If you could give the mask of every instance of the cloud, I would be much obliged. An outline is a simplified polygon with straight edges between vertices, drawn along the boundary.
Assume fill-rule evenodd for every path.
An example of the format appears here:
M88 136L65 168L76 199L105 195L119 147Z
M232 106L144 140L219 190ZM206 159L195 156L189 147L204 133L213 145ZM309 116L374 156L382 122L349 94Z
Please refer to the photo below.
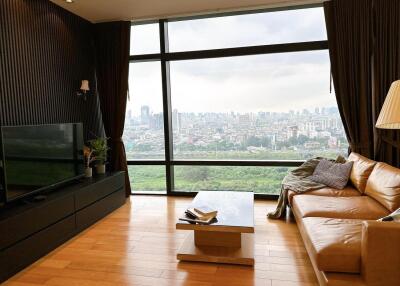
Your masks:
M171 52L194 50L239 47L251 45L260 45L309 41L322 40L326 40L326 33L323 10L322 8L313 8L309 9L304 9L242 15L211 18L173 22L169 23L169 47Z
M329 60L327 51L315 51L311 52L294 53L282 55L264 55L189 61L182 61L171 63L172 106L180 111L201 112L227 112L231 111L242 112L274 111L281 112L319 106L330 106L335 105L335 98L333 94L329 94ZM304 53L308 53L309 62L304 60ZM312 55L321 60L315 62ZM197 73L186 72L197 69Z

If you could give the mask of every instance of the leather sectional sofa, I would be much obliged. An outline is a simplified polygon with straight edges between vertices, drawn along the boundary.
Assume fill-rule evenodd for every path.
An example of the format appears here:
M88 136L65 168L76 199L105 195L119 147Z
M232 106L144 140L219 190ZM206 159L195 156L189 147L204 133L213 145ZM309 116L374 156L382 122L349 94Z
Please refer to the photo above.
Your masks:
M400 285L400 222L381 222L377 220L400 208L400 170L384 163L373 161L353 152L348 159L354 162L348 186L341 190L325 188L300 194L289 192L289 204L297 223L306 248L319 281L320 285L348 285L352 286L365 285L380 285L385 286Z

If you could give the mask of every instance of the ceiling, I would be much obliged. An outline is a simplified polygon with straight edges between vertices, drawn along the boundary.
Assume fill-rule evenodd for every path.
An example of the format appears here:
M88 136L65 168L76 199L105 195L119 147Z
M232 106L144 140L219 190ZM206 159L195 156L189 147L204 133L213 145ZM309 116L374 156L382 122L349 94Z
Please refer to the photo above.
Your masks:
M314 3L320 3L324 0L74 0L74 3L66 3L65 0L49 0L52 2L94 23L121 20L130 20L134 21L166 18L199 14L206 14L216 12L241 10L272 7L285 6Z

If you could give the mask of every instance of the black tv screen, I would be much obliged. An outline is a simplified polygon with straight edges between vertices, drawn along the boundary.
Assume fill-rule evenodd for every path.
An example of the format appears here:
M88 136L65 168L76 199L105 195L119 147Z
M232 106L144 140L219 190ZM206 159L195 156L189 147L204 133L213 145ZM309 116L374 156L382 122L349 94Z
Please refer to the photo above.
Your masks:
M75 179L82 176L84 172L83 145L83 137L82 124L62 124L3 127L1 129L2 164L3 186L3 191L5 194L5 200L8 202L48 189Z

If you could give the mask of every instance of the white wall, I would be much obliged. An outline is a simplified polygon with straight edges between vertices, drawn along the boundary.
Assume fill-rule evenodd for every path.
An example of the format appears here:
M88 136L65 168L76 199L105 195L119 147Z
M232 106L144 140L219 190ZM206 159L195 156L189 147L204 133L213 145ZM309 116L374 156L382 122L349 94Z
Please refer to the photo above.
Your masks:
M144 20L165 18L220 12L242 10L249 10L259 8L263 8L287 6L315 3L322 3L324 0L76 0L71 4L65 2L65 0L49 0L80 16L92 22L103 22L115 20Z

